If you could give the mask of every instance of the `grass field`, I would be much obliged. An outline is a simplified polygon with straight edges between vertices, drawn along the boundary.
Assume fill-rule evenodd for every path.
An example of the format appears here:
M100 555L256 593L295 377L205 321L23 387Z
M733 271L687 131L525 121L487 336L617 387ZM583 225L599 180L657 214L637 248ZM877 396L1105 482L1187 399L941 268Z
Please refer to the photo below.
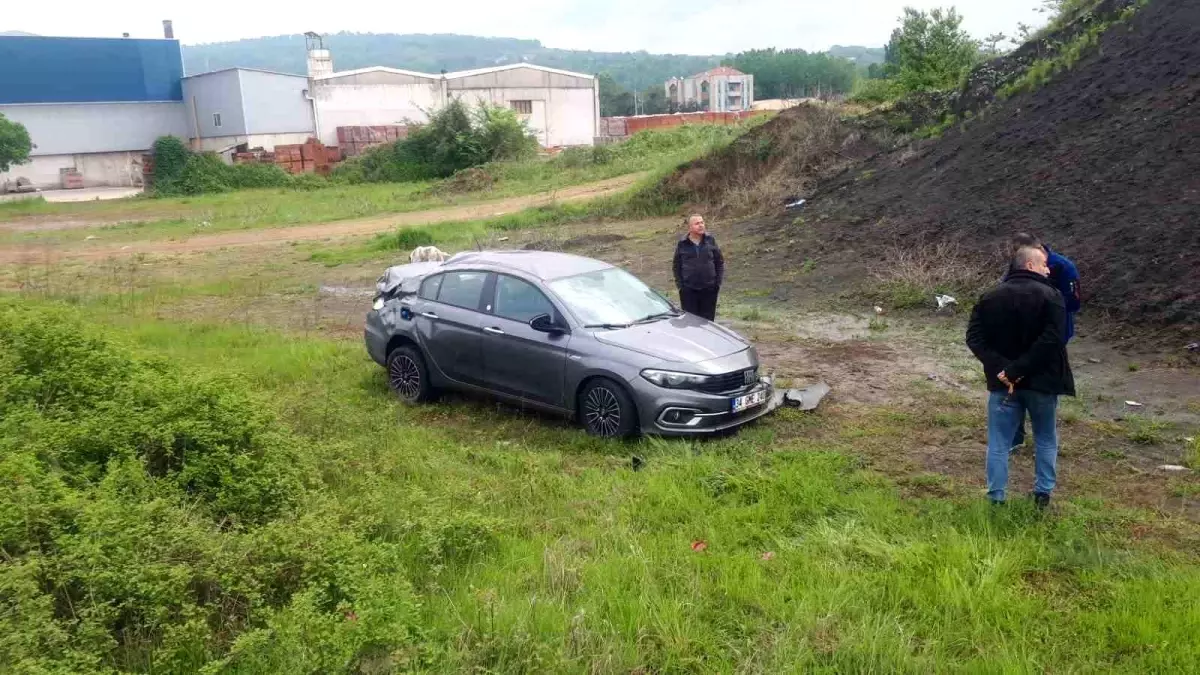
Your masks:
M489 189L465 192L438 191L439 182L426 182L349 185L334 183L316 190L256 189L192 197L146 198L78 203L48 203L38 199L0 203L0 243L62 243L82 240L102 233L106 240L129 241L187 236L198 234L344 220L381 214L411 212L551 191L625 175L644 172L661 173L730 141L746 127L684 126L672 130L644 132L596 157L578 150L554 158L502 163L484 167L496 180ZM102 228L83 227L23 228L4 232L4 224L27 222L102 224ZM746 125L762 123L758 118Z
M1151 377L1157 387L1173 381L1181 420L1200 413L1190 373L1148 364L1079 372L1081 396L1062 405L1061 493L1045 515L1019 496L1030 469L1027 455L1014 460L1013 497L1005 508L990 508L980 490L983 415L977 369L961 345L961 317L854 316L843 298L781 297L788 284L817 276L812 263L768 270L756 256L763 243L714 218L730 264L721 310L784 378L830 378L835 392L813 413L785 409L733 435L695 441L600 442L565 421L457 395L418 408L399 405L361 344L361 323L374 278L419 236L444 247L547 245L620 262L659 288L670 286L665 258L679 227L648 189L589 203L557 204L485 220L442 223L362 239L32 263L3 270L0 303L0 672L299 673L499 673L1192 672L1200 658L1200 477L1153 470L1161 462L1200 466L1195 426L1158 416L1108 414L1112 393ZM184 200L140 200L134 209L169 203L182 221L248 208L246 194ZM360 186L297 194L317 210L320 194L361 195L424 187ZM147 225L146 239L165 242L175 231L164 222ZM271 226L286 202L280 194L256 226ZM98 203L79 210L90 219L109 207ZM549 176L513 179L528 188Z
M646 440L632 446L594 441L562 423L460 399L416 410L397 405L358 343L301 338L258 327L163 322L116 301L84 307L86 334L99 330L141 357L165 358L197 380L233 372L299 441L303 466L314 467L312 481L293 509L269 524L205 536L266 543L282 528L302 534L312 560L329 560L330 570L252 567L268 586L281 574L300 575L293 595L248 610L231 658L212 672L389 672L393 670L527 672L929 672L933 670L1187 672L1200 656L1194 634L1200 626L1200 571L1193 556L1156 540L1130 537L1130 528L1163 526L1152 515L1096 502L1073 502L1053 517L1041 517L1026 503L995 511L931 474L904 486L863 467L858 446L863 437L900 439L934 425L953 436L981 422L964 400L933 399L929 410L963 410L952 415L882 409L811 415L787 412L731 438L699 443ZM186 633L166 606L139 650L114 645L99 666L189 673L228 650L232 634L210 633L174 655L155 651L154 639ZM186 585L222 570L220 557L195 566L169 558L166 546L131 570L149 589L169 578ZM396 556L396 564L357 572L338 567L357 556ZM0 664L20 651L12 639L0 643ZM6 628L41 635L9 613ZM234 618L217 613L212 622L236 633ZM93 565L129 555L97 550ZM646 459L645 469L633 471L628 458L635 453ZM8 585L18 578L11 558L3 567Z

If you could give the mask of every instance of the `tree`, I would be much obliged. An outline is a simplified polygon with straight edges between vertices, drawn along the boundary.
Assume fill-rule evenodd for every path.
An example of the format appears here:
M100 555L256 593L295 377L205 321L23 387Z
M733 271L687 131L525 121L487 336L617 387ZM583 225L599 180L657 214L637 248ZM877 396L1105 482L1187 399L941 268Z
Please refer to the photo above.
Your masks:
M618 116L634 115L634 98L632 93L616 82L614 78L606 72L598 74L598 82L601 116L607 117Z
M4 115L0 113L0 172L8 171L12 166L26 163L33 146L27 130L23 124L9 120Z
M829 93L844 93L850 91L855 81L857 68L854 63L846 59L825 54L811 54L799 49L778 50L771 48L743 52L727 60L726 64L754 76L755 99L794 98Z
M1009 38L1003 33L995 33L984 38L982 41L990 46L986 52L989 57L999 56L1002 52L998 46L1001 42L1007 41Z
M908 92L950 89L958 85L961 78L979 59L979 43L961 28L962 18L955 9L935 9L927 12L905 7L900 27L895 30L887 47L888 74L895 79L903 90Z

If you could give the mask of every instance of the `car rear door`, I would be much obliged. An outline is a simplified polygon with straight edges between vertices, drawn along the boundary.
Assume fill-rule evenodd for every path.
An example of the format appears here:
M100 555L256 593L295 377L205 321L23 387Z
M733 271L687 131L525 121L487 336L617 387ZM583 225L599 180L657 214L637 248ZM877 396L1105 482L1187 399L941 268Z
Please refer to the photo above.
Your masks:
M499 392L522 397L528 400L560 408L569 408L564 382L570 335L566 333L549 334L532 329L529 322L538 315L548 314L565 326L557 309L542 291L528 281L510 275L496 274L493 298L489 313L482 318L482 353L486 386Z
M481 356L481 326L485 317L482 311L484 291L488 286L489 271L460 270L447 272L426 279L413 306L414 318L421 344L434 367L448 378L458 382L476 385L482 384L483 366Z

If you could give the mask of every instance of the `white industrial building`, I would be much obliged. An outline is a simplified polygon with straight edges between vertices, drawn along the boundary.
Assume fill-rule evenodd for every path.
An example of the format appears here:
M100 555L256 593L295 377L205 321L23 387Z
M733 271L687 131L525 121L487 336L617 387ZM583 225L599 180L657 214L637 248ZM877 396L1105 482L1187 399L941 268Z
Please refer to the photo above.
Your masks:
M231 68L182 78L183 103L187 119L187 132L194 150L220 152L239 145L273 150L276 145L304 143L314 133L313 108L308 96L309 80L302 76L248 68Z
M309 52L310 90L318 136L324 144L335 145L338 141L336 128L346 126L376 126L426 122L429 113L443 106L453 97L475 105L482 103L511 108L523 118L540 144L545 147L593 145L599 126L599 103L597 82L594 76L523 63L435 75L379 66L334 73L329 50L316 49Z

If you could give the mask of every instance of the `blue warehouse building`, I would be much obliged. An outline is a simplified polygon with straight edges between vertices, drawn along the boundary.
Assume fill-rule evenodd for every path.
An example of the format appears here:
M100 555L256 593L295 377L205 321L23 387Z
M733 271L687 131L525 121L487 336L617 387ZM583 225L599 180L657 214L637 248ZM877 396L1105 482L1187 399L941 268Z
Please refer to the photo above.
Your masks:
M138 186L142 179L142 156L159 136L172 135L190 140L196 149L220 151L241 143L271 147L277 143L300 143L313 133L311 104L307 99L307 77L240 69L185 77L179 41L172 39L76 38L0 35L0 114L27 127L35 146L29 163L12 167L0 180L25 177L42 189L61 187L61 170L72 169L82 174L84 185Z

